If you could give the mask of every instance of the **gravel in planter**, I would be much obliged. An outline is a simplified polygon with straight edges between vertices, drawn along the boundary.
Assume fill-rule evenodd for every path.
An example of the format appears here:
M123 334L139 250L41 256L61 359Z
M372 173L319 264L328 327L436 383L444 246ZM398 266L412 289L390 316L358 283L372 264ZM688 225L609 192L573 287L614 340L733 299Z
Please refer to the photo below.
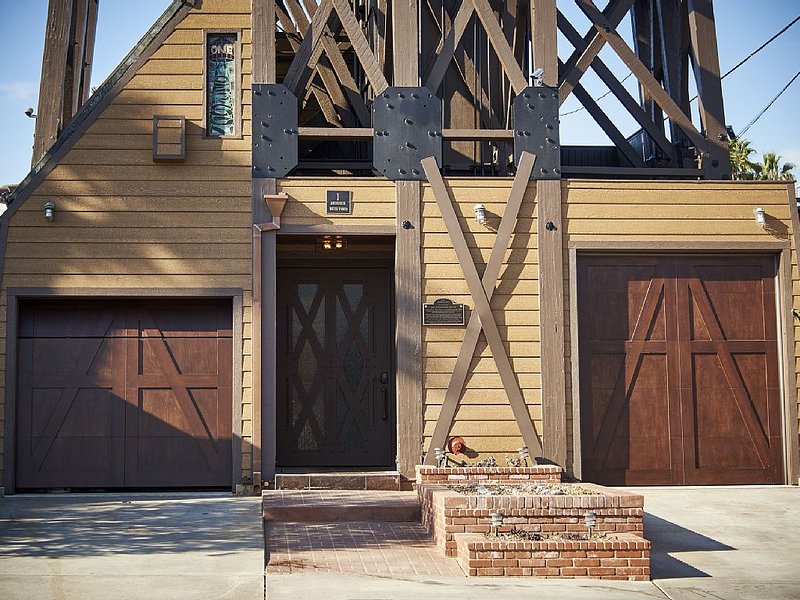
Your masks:
M461 494L473 496L525 496L536 495L559 496L573 496L600 495L599 492L574 484L523 483L510 485L504 484L487 484L476 482L454 485L447 485L446 488Z
M607 539L612 532L593 532L591 536L586 532L541 532L522 530L514 528L509 531L496 534L484 534L486 538L495 541L521 542L524 541L559 541L563 540L574 541L581 541L600 540Z

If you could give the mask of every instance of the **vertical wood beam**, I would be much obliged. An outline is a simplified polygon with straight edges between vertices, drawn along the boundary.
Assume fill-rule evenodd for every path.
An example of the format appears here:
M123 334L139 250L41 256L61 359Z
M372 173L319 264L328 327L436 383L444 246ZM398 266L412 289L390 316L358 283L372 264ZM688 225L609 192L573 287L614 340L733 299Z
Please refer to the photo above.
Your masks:
M791 181L787 186L787 197L791 219L793 249L781 252L781 276L780 283L782 306L781 322L783 327L784 378L783 382L784 390L785 422L784 431L786 432L785 447L787 485L800 485L800 432L798 432L798 409L795 322L793 311L793 291L791 250L794 250L795 262L800 256L800 216L798 212L795 188L795 184Z
M702 157L701 166L709 179L729 179L731 174L721 82L713 5L711 0L687 0L690 34L696 83L699 100L699 110L703 132L708 142Z
M398 434L398 449L397 468L404 477L413 478L416 465L421 462L423 434L422 327L421 215L421 183L417 181L396 181L395 303L396 311L396 395ZM399 0L392 4L393 62L394 85L406 87L419 86L419 25L417 0ZM406 220L412 225L407 229L402 226Z
M541 67L544 71L543 83L548 86L558 86L557 22L556 0L530 0L530 12L531 34L533 53L533 71Z
M537 182L539 277L541 372L543 431L543 455L559 465L565 466L567 455L566 420L565 350L564 280L563 263L563 239L561 209L561 184L559 180ZM558 86L557 21L556 0L531 0L531 34L533 46L533 69L544 68L543 83L550 86ZM549 232L546 226L550 221L556 228Z
M255 225L268 221L269 213L264 196L277 193L277 181L273 179L252 179L251 218L253 229L252 259L253 335L252 367L253 371L252 408L253 431L252 466L254 485L260 486L262 481L274 478L276 443L275 405L276 401L275 320L275 283L276 235L274 231L263 232ZM257 83L276 83L276 79L275 0L251 0L252 28L252 82Z
M418 0L396 0L392 5L392 24L394 85L398 86L415 87L419 85L419 56L420 52L419 41L419 35Z
M91 78L96 37L98 11L99 5L99 0L88 0L88 12L83 57L79 82L80 89L79 104L81 107L86 102L91 94Z
M564 266L561 191L561 180L542 180L537 182L537 199L538 213L537 220L539 264L539 290L542 406L543 430L543 451L545 457L564 467L567 456L566 415L567 409L565 377L565 341ZM555 228L549 228L547 223L551 223ZM573 347L572 352L578 351Z
M63 109L67 68L67 56L69 48L70 28L73 13L72 0L50 0L48 10L39 95L32 162L35 165L55 141L64 125L62 111Z
M275 26L275 0L251 0L252 24L252 82L257 83L276 83L276 49Z
M403 476L411 478L421 457L423 438L422 325L421 311L422 303L421 242L421 183L417 181L396 181L397 222L395 256L395 295L396 317L395 349L396 353L396 394L398 437L398 469ZM401 224L407 220L412 226L407 229Z

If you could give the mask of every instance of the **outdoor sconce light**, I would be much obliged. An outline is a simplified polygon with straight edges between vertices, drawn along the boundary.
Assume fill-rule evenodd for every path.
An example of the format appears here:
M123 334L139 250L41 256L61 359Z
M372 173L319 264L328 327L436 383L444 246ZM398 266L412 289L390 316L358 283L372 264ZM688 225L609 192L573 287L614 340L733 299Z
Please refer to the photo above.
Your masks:
M498 512L492 512L489 514L490 518L491 535L496 536L498 535L499 528L502 527L504 517L502 513Z
M596 526L596 519L597 515L593 512L588 512L584 514L584 523L587 528L589 533L589 537L591 537L593 528Z
M474 207L475 217L477 222L483 226L486 222L486 210L484 204L476 204Z
M435 447L434 452L438 468L441 468L445 455L444 451L439 447Z
M766 221L766 214L763 208L758 207L753 210L755 216L756 222L761 228L765 227Z
M56 205L54 201L47 201L44 205L44 217L48 222L52 222L54 218L54 213Z
M538 87L543 85L544 72L544 68L538 68L532 73L532 77L534 86Z

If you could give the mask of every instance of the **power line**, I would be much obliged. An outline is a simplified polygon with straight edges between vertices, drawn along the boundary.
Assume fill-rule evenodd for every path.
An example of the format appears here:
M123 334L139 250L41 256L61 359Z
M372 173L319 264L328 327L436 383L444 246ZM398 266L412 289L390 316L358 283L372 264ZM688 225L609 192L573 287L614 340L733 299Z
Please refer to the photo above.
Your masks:
M749 54L733 67L720 77L720 80L724 79L742 66L763 50L800 20L800 14L784 27L756 49ZM585 107L579 107L578 109L564 113L560 115L562 117L574 114L586 110ZM594 100L596 103L611 94L611 89ZM621 84L634 74L631 72L620 81ZM690 103L697 99L697 94L689 100ZM665 121L669 118L667 117Z
M756 123L787 90L800 76L800 70L794 76L774 98L770 102L767 106L758 113L754 119L737 134L736 138L742 138L745 133Z

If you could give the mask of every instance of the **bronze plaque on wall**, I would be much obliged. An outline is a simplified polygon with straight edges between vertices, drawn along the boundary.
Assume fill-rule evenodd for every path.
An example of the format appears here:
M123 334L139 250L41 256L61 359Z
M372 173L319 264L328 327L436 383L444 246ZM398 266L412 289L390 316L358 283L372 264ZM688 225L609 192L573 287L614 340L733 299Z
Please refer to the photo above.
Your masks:
M455 303L451 299L441 298L436 300L431 304L423 304L423 325L440 326L461 326L465 325L465 308L463 304Z

